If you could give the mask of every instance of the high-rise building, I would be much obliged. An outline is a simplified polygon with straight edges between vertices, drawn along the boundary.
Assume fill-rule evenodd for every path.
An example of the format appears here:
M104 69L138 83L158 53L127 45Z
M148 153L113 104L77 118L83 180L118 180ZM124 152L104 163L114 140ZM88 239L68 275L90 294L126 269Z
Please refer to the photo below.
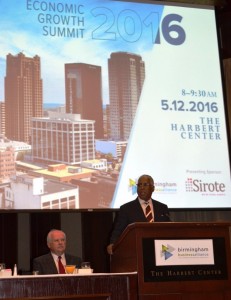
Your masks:
M22 141L30 144L31 130L31 117L42 117L42 106L43 102L42 91L42 85L40 65L40 57L36 55L32 58L26 57L23 53L19 53L16 57L11 54L7 54L5 83L5 95L6 127L6 137L15 141Z
M0 180L11 175L16 173L15 160L15 153L13 147L8 147L8 148L4 150L0 149Z
M80 114L82 119L88 120L87 119L95 121L95 138L99 139L104 137L103 122L103 115L102 92L102 88L101 67L99 66L82 63L69 63L65 65L65 83L66 105L66 113Z
M94 120L84 120L80 118L80 115L76 114L66 114L49 112L49 118L32 118L32 152L33 160L38 162L49 163L55 162L58 163L62 163L70 165L77 165L86 160L90 160L95 158L95 149L94 126Z
M5 136L5 102L0 102L0 134L1 136Z
M140 55L124 52L116 52L112 53L108 61L109 83L110 105L110 121L111 127L110 132L112 140L127 140L129 137L135 115L141 92L145 76L145 66Z
M103 113L104 129L104 138L109 139L111 135L110 134L110 105L108 104L104 106Z

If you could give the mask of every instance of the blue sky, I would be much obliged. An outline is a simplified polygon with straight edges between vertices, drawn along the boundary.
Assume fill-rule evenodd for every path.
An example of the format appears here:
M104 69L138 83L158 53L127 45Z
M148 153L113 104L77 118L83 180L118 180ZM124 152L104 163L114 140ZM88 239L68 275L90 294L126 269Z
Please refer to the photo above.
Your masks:
M112 52L121 51L127 51L141 55L144 61L148 60L149 54L154 45L153 40L156 33L158 21L161 17L163 5L141 4L129 2L101 0L76 1L76 0L62 2L70 8L71 5L80 8L80 14L74 14L70 12L52 12L45 9L45 6L38 6L38 3L56 4L60 4L59 8L61 8L61 1L49 0L51 1L15 0L0 0L0 26L1 30L0 39L0 100L4 100L4 83L6 54L10 53L16 55L21 52L30 57L37 55L41 57L41 69L43 82L44 96L44 102L65 103L64 75L64 64L79 62L100 65L102 69L103 93L103 103L108 103L107 61ZM83 29L83 38L53 36L44 36L50 29L52 33L59 28L62 29ZM78 26L70 21L79 19L84 18L84 26ZM69 21L69 26L60 22L64 18Z

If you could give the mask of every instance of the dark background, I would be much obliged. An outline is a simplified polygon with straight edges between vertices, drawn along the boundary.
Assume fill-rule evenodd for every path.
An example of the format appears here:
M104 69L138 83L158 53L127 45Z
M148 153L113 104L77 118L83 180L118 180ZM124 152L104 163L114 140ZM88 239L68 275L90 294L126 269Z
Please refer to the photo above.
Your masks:
M224 59L231 58L231 2L230 0L226 0L226 1L225 5L218 5L216 8L217 21L218 29L218 33L220 37L221 49L221 58Z

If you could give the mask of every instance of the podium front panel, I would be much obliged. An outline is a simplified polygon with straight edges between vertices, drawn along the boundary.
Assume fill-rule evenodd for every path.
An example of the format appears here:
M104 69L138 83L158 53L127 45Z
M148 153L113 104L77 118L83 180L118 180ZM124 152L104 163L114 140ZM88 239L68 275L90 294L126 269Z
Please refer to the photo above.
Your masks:
M228 280L228 273L226 256L225 240L224 238L202 239L203 238L195 239L184 239L178 240L165 238L161 239L146 238L142 239L144 278L144 282L161 282L180 281L178 280L187 281L216 280Z
M225 294L231 295L231 272L230 223L176 223L173 222L169 223L137 223L129 225L116 245L112 256L111 271L114 272L138 271L138 284L140 297L146 295L169 295L178 294L182 296L191 294L199 296L201 294L222 294L221 299L225 300ZM175 249L177 246L187 248L187 242L192 247L194 241L203 245L205 254L209 256L198 262L198 256L196 263L186 263L190 261L185 258L183 264L170 264L171 257L176 257L179 249ZM162 266L160 262L161 258L165 262ZM159 265L155 264L158 256ZM163 248L159 245L163 241ZM157 244L159 248L156 251ZM186 249L187 253L191 253ZM200 251L201 255L204 251ZM226 299L230 300L231 297Z

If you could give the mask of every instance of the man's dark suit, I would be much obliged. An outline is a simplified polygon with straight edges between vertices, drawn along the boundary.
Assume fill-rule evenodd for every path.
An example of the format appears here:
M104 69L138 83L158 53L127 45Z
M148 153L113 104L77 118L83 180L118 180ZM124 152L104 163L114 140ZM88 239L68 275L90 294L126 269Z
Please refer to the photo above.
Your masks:
M33 262L33 270L35 271L39 271L39 275L50 274L58 274L58 273L53 257L51 253L49 253L44 255L43 255L34 259ZM79 268L81 267L81 258L67 254L65 254L66 264L72 265L76 265L78 269Z
M119 237L127 226L132 223L139 222L147 222L147 220L145 216L142 208L139 201L138 196L136 199L121 206L118 215L117 219L116 217L114 228L111 235L110 243L114 243ZM154 212L154 221L157 222L170 222L168 206L156 200L152 200Z

